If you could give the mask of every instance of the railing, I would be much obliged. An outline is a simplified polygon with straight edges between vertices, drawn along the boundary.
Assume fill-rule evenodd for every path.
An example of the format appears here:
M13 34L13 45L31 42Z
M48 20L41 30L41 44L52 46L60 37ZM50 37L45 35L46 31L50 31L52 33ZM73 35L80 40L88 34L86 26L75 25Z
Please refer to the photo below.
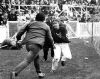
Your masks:
M72 21L70 22L65 22L67 30L68 30L68 34L67 34L69 38L84 38L91 37L100 36L100 22L95 22L91 23L91 22L84 23L75 21L76 22ZM5 26L0 26L0 38L3 38L1 39L0 40L1 43L2 41L3 40L7 38L8 38L15 36L13 35L17 33L16 32L27 22L13 21L8 21L7 25Z
M68 26L66 25L68 28L68 30L70 34L69 33L69 38L75 38L73 37L77 38L82 38L91 37L100 36L100 22L87 22L85 23L79 22L75 21L77 22L70 22L65 24L68 24ZM72 33L72 34L71 35L71 33ZM73 35L74 35L75 36L73 36Z

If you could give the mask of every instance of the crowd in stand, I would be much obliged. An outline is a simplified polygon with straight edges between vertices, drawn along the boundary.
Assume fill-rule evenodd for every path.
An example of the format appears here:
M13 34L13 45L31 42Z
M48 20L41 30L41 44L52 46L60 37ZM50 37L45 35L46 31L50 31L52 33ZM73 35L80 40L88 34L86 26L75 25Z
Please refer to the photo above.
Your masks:
M60 11L61 13L63 9L63 5L66 5L64 4L69 5L77 6L84 5L89 5L87 6L92 5L97 5L96 1L92 2L94 1L92 0L91 1L90 3L88 0L70 0L72 1L68 0L26 0L26 3L25 0L20 0L20 5L26 5L24 4L28 5L32 4L33 5L50 5L53 7L48 6L49 7L45 6L40 7L32 6L20 6L20 13L19 10L18 6L15 5L19 4L18 1L18 0L13 1L13 0L12 1L12 4L6 3L1 3L0 6L0 25L8 23L6 22L9 21L25 21L29 20L36 17L34 16L40 11L44 12L47 16L52 16L59 15ZM83 21L81 22L86 21L90 21L88 20L92 17L89 15L94 13L95 10L96 12L95 8L90 8L88 12L87 13L83 13L80 17L80 15L76 15L78 16L75 15L79 13L77 13L73 11L74 12L70 13L70 15L72 14L71 18L69 18L71 16L67 16L69 15L64 11L61 15L62 17L63 15L65 19L65 17L67 18L70 20L74 20ZM57 6L55 7L54 7L51 5L54 4ZM80 13L82 12L80 11L76 11ZM86 17L87 15L85 14L88 14L88 17Z
M97 1L99 0L12 0L11 2L14 4L19 4L23 5L27 4L28 5L33 4L31 5L36 4L43 5L47 4L48 5L53 3L57 4L56 3L60 4L64 4L64 3L68 2L68 4L75 5L89 5L94 4L94 5L98 4ZM19 1L20 1L20 2L19 3Z

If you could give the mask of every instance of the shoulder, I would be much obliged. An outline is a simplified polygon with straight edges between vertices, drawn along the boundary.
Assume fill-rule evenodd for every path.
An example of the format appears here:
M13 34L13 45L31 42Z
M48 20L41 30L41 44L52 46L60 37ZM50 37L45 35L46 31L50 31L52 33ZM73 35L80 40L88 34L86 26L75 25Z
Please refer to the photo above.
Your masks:
M63 32L67 31L66 26L67 25L63 24L61 25L60 26L60 30Z
M64 26L65 27L67 25L61 22L59 24L60 26Z
M45 22L44 24L46 28L50 28L49 25L48 26Z
M43 25L43 26L46 30L50 30L50 26L44 22Z

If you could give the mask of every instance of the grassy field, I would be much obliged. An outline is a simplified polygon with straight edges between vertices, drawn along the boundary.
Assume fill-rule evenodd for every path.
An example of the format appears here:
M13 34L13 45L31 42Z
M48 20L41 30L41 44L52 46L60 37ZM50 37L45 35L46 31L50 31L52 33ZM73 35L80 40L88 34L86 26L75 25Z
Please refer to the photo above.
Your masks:
M46 77L43 79L100 79L100 56L96 53L95 49L91 47L84 44L83 40L77 39L72 39L70 44L70 48L72 53L73 58L71 60L67 60L66 65L67 66L62 67L59 61L59 66L57 70L54 72L50 72L51 68L51 63L52 57L51 59L50 55L49 53L49 57L47 61L43 61L43 57L42 59L43 54L41 50L40 55L40 60L41 68L44 73L46 73ZM25 49L20 49L22 50L0 50L0 79L9 79L9 73L17 64L23 60L27 53ZM34 66L32 62L26 69L22 71L16 79L38 79L37 74L35 72Z

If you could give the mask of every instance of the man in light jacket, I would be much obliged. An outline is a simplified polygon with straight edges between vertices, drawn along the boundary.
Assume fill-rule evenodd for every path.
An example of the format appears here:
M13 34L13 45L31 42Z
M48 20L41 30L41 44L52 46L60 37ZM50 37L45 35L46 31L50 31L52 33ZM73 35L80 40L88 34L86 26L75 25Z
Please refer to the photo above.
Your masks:
M23 45L24 43L26 46L26 48L28 52L27 56L20 64L16 66L14 70L11 72L10 79L15 79L16 75L17 77L19 73L24 69L33 61L34 61L34 64L38 77L40 77L40 78L45 76L45 74L41 72L40 66L39 63L39 52L43 47L44 44L46 40L50 40L49 41L52 47L53 43L53 40L49 26L44 22L45 18L45 15L42 13L38 13L36 16L35 20L36 20L35 22L31 22L27 24L22 28L20 29L16 36L17 40L18 41L19 41L24 33L26 33L25 37L22 42L21 44Z

